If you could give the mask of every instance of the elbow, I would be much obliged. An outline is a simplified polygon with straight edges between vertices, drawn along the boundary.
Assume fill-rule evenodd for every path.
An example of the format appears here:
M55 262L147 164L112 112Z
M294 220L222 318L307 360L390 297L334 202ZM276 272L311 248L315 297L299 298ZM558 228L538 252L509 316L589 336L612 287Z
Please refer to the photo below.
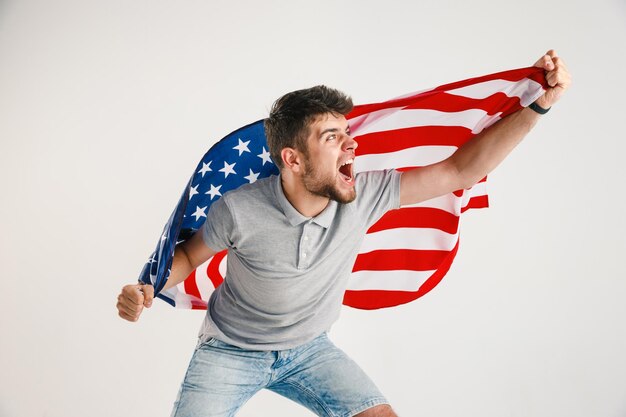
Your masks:
M460 182L460 186L459 189L468 189L470 188L482 180L487 175L477 174L475 175L471 175L463 176Z
M461 166L454 157L450 157L447 164L448 178L452 178L452 183L449 188L456 190L466 189L471 187L483 178L484 176L480 176L478 172L473 172L467 167Z
M455 183L453 188L457 190L470 188L483 179L488 174L481 171L473 170L468 168L462 169L456 164L452 164L453 170L453 178L455 178Z

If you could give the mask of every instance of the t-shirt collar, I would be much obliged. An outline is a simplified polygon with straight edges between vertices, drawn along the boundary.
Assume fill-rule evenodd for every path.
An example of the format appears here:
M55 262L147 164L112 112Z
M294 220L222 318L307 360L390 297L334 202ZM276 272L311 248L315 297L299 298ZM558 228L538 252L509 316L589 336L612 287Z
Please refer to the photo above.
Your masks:
M325 228L329 227L336 212L338 203L334 200L330 200L329 203L323 211L315 217L311 218L305 216L293 207L285 195L281 183L281 176L277 175L273 181L275 194L285 216L292 226L296 226L304 222L311 220L320 226Z

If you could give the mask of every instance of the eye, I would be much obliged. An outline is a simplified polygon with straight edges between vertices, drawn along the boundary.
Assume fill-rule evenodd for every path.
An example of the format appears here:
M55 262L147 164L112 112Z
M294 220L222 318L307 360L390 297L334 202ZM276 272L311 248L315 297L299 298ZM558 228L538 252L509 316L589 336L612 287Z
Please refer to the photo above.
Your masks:
M336 139L336 135L334 134L332 134L328 136L326 140L328 141L333 140L334 140Z

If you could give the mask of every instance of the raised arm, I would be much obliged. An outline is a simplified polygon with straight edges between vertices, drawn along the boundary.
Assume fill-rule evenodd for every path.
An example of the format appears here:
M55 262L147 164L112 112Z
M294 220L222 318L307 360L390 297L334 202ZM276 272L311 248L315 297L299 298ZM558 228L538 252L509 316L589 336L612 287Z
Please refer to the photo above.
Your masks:
M517 146L536 123L541 116L530 108L525 108L508 116L485 130L462 146L450 157L438 163L404 172L401 179L400 205L414 204L458 190L471 187L487 175ZM533 65L544 69L549 87L543 96L534 103L547 110L558 100L571 83L570 75L565 65L554 50L550 50Z
M165 290L174 286L183 281L188 277L190 273L216 253L205 244L202 237L202 231L200 230L188 240L177 246L174 255L172 264L171 273L163 289ZM118 299L117 307L119 316L129 321L137 321L144 307L151 307L154 296L154 290L152 285L132 284L123 287Z

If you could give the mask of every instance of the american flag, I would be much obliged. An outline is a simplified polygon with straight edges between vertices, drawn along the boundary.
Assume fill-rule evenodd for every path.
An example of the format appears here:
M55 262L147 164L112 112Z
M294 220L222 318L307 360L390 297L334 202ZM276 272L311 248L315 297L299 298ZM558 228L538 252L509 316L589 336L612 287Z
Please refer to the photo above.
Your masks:
M355 172L386 169L404 170L436 163L450 156L457 148L487 127L504 117L530 104L543 94L545 85L544 70L533 67L502 72L444 85L383 102L356 106L347 117L353 136L358 143ZM434 288L448 271L458 250L460 215L468 209L488 207L485 178L473 187L389 212L369 229L357 257L344 298L345 305L363 309L374 309L394 306L417 299ZM170 289L161 291L168 277L176 244L186 240L202 226L210 206L228 191L267 176L279 174L270 157L261 120L236 130L215 144L202 158L165 227L154 252L142 270L139 281L154 285L158 297L179 308L205 309L211 292L222 282L226 274L227 251L220 252L196 269L185 281Z

